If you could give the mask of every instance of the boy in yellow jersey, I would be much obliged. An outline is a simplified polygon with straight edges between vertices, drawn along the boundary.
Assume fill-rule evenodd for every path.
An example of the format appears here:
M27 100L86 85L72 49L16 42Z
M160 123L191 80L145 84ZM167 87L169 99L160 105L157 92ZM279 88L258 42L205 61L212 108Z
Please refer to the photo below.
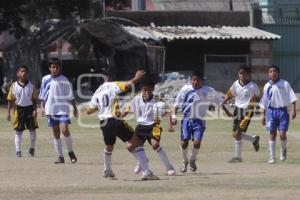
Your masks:
M93 96L91 100L89 108L87 110L87 114L90 114L98 110L99 112L100 125L103 135L105 144L104 155L104 178L115 178L114 174L111 167L111 158L115 143L118 136L123 142L127 142L127 149L134 154L141 164L142 169L143 173L142 176L142 180L154 180L159 179L148 169L147 159L143 147L140 145L138 137L134 134L134 130L123 120L118 118L122 115L119 110L118 98L120 93L125 92L132 88L134 84L141 80L145 73L143 70L138 70L135 75L131 80L124 82L112 82L112 74L106 74L107 76L108 82L103 83L96 91Z
M255 151L259 151L259 136L251 136L246 134L247 129L250 123L250 121L253 115L259 99L260 93L259 87L253 82L249 80L249 76L250 70L246 67L239 67L238 73L239 79L235 81L228 91L225 97L224 104L230 100L235 98L235 106L234 113L230 113L224 106L223 107L228 116L232 117L234 119L233 126L233 136L235 139L235 154L233 158L228 161L231 163L242 162L242 158L241 154L242 150L242 140L250 141L253 144Z
M16 130L15 139L16 156L21 158L21 152L22 134L25 129L28 129L30 133L30 141L29 156L33 157L35 153L36 133L36 128L38 128L38 125L36 121L37 112L36 111L36 104L37 94L36 89L33 85L28 79L27 73L29 69L24 65L20 65L17 69L17 73L18 81L14 82L10 87L7 98L8 102L7 119L9 122L11 119L11 110L13 107L13 128Z
M131 106L122 114L122 118L130 112L134 113L138 124L135 129L135 133L139 138L142 146L146 140L150 143L154 151L156 151L165 167L168 175L175 175L176 172L167 155L164 149L160 146L160 142L162 129L160 125L161 118L165 115L167 116L169 127L169 131L172 132L174 131L171 118L171 113L167 106L161 99L155 98L153 93L154 89L154 82L150 79L145 78L141 81L140 85L141 89L141 93L135 96L132 101ZM139 162L133 171L137 174L141 171L141 166Z

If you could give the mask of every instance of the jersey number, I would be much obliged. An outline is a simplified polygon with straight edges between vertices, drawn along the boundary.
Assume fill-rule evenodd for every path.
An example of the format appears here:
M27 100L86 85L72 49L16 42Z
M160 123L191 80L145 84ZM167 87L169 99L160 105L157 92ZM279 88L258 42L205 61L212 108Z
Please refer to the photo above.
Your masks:
M109 98L107 94L105 94L104 96L103 94L102 101L103 107L108 107L109 105Z

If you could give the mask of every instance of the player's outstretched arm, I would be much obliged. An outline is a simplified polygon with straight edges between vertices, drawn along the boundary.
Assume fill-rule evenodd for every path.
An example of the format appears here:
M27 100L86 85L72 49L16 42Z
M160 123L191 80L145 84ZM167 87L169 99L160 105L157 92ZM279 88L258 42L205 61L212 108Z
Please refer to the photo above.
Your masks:
M75 118L77 119L78 117L78 111L75 100L74 99L70 101L70 103L73 107L73 113Z
M296 101L295 101L291 104L291 108L290 115L292 120L294 120L296 117Z
M90 115L91 114L98 111L98 108L93 108L89 107L85 109L86 114Z
M168 131L170 132L174 132L174 127L172 121L172 113L171 112L167 112L166 115L167 120L169 125Z
M131 89L132 85L136 84L138 82L142 79L146 72L143 70L138 70L135 75L132 79L126 82L125 89L127 90Z

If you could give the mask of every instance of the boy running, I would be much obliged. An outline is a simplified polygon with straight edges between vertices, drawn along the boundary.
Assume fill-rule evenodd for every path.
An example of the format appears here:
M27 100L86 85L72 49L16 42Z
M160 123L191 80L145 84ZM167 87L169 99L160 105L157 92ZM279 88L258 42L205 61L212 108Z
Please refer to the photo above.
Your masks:
M28 79L28 69L25 65L21 65L16 69L17 73L18 81L14 82L10 87L7 98L8 102L7 120L10 121L11 119L11 109L13 106L13 128L16 130L15 139L16 156L21 158L21 152L22 134L25 129L28 129L30 134L30 141L29 156L33 157L35 155L36 133L36 129L38 126L36 119L37 115L36 108L36 104L37 94L36 89L33 85Z
M270 133L269 147L270 155L269 164L276 164L276 159L275 154L276 144L277 130L279 134L281 142L281 147L280 160L285 161L287 157L287 134L290 118L293 119L292 120L296 118L296 104L297 98L293 90L288 82L282 79L281 79L279 75L280 71L279 67L272 65L268 70L269 81L265 84L263 92L263 96L259 105L263 110L263 116L262 123ZM291 103L290 117L287 108Z
M207 86L203 85L203 74L197 71L192 72L191 84L184 85L177 95L174 105L174 109L175 115L171 116L174 121L174 125L176 122L176 115L180 107L183 114L183 118L181 122L181 150L183 162L180 171L184 174L187 170L188 162L190 165L190 170L194 173L197 169L196 163L197 155L199 151L203 135L206 127L204 118L208 110L209 106L212 102L218 105L221 105L223 101L222 97L212 88ZM193 147L191 156L188 161L188 149L187 149L189 142L192 138L193 142Z
M119 119L121 115L118 98L120 93L125 92L131 89L133 85L141 80L145 73L143 70L138 70L135 75L132 79L126 82L112 82L112 74L107 74L108 82L103 83L96 91L93 96L91 100L89 108L87 110L87 114L90 114L98 110L99 110L100 127L102 131L105 143L105 147L103 156L104 160L104 178L115 178L115 175L112 170L111 165L111 160L112 154L117 137L121 139L123 142L127 142L127 148L130 152L135 154L135 156L141 164L142 172L142 180L155 180L160 179L150 171L148 167L147 158L143 148L140 144L139 139L135 134L134 136L134 130L123 120Z
M251 136L246 134L247 129L250 123L250 121L254 113L254 109L257 107L256 104L260 95L260 91L257 85L253 82L249 80L249 76L250 70L246 67L239 67L238 73L239 79L235 81L228 91L225 97L223 104L227 103L230 100L234 98L235 102L235 108L233 113L226 112L227 110L224 111L231 117L234 119L233 124L233 136L235 139L235 154L233 158L228 161L231 163L242 162L242 158L241 154L242 150L242 140L249 141L253 144L255 151L259 151L259 136Z
M167 155L164 149L160 146L160 142L162 129L160 125L161 117L166 114L168 120L169 126L169 132L173 131L173 127L171 119L171 112L167 110L166 105L162 100L155 98L153 94L154 88L154 84L152 80L146 78L141 81L140 85L141 89L141 93L135 96L132 101L131 107L126 110L122 115L122 117L126 116L129 112L133 112L135 114L137 121L137 125L135 129L135 133L138 137L140 141L142 146L143 146L146 140L151 144L153 150L157 152L167 171L167 175L175 175L176 173L173 166L169 160ZM137 175L141 171L141 167L139 161L135 167L134 171Z
M42 116L47 116L48 120L48 126L53 128L52 129L54 137L54 145L58 158L54 163L56 164L65 163L62 147L62 143L60 137L61 133L64 135L71 163L76 163L77 159L74 153L73 148L72 140L68 125L71 123L69 115L69 104L72 104L75 118L77 118L78 114L76 104L74 99L72 87L70 83L66 77L60 73L60 60L54 57L50 59L49 68L50 74L43 77L39 97L41 101L41 106Z

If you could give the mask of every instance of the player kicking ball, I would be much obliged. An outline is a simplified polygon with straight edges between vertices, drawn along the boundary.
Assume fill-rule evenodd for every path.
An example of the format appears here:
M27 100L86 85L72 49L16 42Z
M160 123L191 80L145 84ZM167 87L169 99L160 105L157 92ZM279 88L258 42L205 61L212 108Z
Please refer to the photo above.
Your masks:
M239 79L235 81L228 91L225 97L223 104L223 108L229 117L233 117L233 136L235 140L235 154L233 158L228 161L232 163L242 162L242 140L249 141L253 144L255 151L259 151L259 142L260 136L251 136L246 133L248 127L251 119L254 113L254 109L257 107L257 103L260 95L260 91L257 85L253 82L249 80L250 69L247 67L240 67L238 71L238 75ZM235 106L233 114L229 112L224 105L231 99L235 100L234 106Z
M280 160L285 161L287 157L287 133L290 120L296 119L296 104L297 98L293 90L288 82L280 78L280 70L278 66L273 65L269 67L268 72L269 81L265 84L263 92L263 96L259 105L263 110L263 114L262 123L270 133L269 148L270 155L269 164L275 164L276 162L275 152L276 148L276 140L277 134L278 132L280 137L281 143L281 147ZM291 104L291 111L289 116L288 108L287 107Z
M138 70L135 75L132 79L126 82L113 82L111 73L106 74L108 82L103 83L96 91L92 97L89 108L86 111L88 115L94 112L99 111L100 127L102 131L105 145L104 153L103 157L104 161L104 177L107 178L115 179L115 175L113 172L111 165L112 154L117 137L121 139L123 142L127 142L127 148L129 152L133 153L138 160L141 164L142 175L141 180L158 180L159 178L152 173L149 169L145 152L143 147L140 143L139 137L135 135L133 130L124 120L120 119L121 115L119 104L119 94L123 92L129 91L134 85L141 80L145 73L143 70Z
M59 58L50 58L49 67L50 74L43 77L39 97L41 101L41 106L42 116L47 116L48 122L48 126L52 128L54 139L54 145L58 158L54 163L57 164L65 163L62 147L62 142L60 138L61 133L64 135L71 163L77 163L77 158L73 150L73 144L71 134L69 130L69 125L71 122L69 115L69 104L73 105L73 110L75 118L77 119L78 113L75 101L71 84L65 76L61 74L60 62Z
M33 157L35 155L36 133L36 128L38 128L36 117L37 117L36 106L37 94L36 89L33 85L28 79L28 69L25 65L21 65L16 69L17 73L18 81L14 82L10 87L7 98L8 102L7 120L10 121L11 119L11 110L13 106L13 127L16 131L15 136L15 140L16 156L21 158L21 151L22 135L24 130L28 128L30 135L30 141L29 156Z
M133 98L131 105L122 115L123 118L130 112L134 113L137 121L137 125L135 129L135 133L139 139L142 146L143 146L146 140L151 144L153 150L156 151L165 167L168 175L175 175L176 172L167 155L164 149L160 146L160 142L162 130L161 125L160 127L161 117L166 115L169 125L169 131L172 132L174 131L173 126L171 120L171 111L168 112L166 104L161 99L154 97L153 93L155 84L152 80L145 78L140 82L141 92ZM134 172L137 174L141 171L141 166L138 161L136 168L135 166Z
M223 103L223 99L213 88L203 85L203 74L197 71L193 71L191 79L191 84L184 85L179 92L176 98L174 105L174 114L172 117L175 126L176 122L176 115L180 107L183 114L183 118L181 121L181 152L183 161L180 170L184 174L187 170L188 163L190 166L190 170L194 173L197 169L196 162L198 153L200 148L202 139L206 128L204 118L206 115L210 105L213 103L219 106ZM188 145L191 138L193 141L193 145L192 154L188 160Z

